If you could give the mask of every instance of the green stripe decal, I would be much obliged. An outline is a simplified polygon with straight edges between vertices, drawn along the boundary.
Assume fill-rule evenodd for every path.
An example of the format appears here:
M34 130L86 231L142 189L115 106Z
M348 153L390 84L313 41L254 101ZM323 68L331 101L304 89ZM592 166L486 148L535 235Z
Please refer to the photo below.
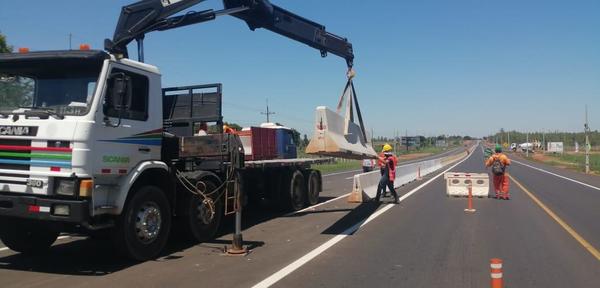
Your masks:
M8 152L0 152L0 157L26 158L45 159L52 159L67 160L71 160L71 155L67 154L59 154L37 153L28 153Z

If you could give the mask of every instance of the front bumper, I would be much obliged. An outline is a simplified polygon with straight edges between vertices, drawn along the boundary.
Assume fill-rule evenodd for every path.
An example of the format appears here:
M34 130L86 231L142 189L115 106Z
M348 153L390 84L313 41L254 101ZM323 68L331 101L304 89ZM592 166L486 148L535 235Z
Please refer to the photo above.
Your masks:
M61 222L80 223L88 222L89 214L89 204L88 200L75 200L53 199L37 197L32 195L18 195L6 193L0 193L0 216L5 216L31 219L57 221ZM54 215L56 205L68 205L70 212L68 216Z

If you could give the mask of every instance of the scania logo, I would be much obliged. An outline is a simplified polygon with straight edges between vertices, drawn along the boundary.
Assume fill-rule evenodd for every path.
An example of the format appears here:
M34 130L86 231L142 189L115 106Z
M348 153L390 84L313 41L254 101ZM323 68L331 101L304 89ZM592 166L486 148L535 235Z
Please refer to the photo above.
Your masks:
M37 131L37 127L17 126L0 126L0 135L5 136L35 136L35 135Z

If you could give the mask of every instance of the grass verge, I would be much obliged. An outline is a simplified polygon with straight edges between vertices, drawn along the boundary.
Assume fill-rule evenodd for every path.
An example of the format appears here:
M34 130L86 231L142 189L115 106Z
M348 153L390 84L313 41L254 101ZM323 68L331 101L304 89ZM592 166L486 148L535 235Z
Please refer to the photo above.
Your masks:
M533 160L544 163L554 166L578 171L583 172L585 171L585 155L582 153L565 153L563 154L544 154L542 157L538 156L528 157ZM590 154L590 171L596 174L600 174L600 154Z

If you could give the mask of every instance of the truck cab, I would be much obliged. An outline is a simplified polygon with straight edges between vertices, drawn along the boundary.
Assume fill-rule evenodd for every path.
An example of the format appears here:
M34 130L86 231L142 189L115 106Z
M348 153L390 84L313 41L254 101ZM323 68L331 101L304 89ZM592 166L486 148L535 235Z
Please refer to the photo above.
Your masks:
M64 225L69 223L94 229L107 224L108 215L119 215L124 207L129 190L138 178L153 170L153 176L168 175L168 166L161 161L162 117L162 104L161 77L157 67L123 58L119 59L105 51L87 50L68 50L4 54L0 54L0 97L4 98L0 103L0 219L7 225L22 227L26 223L32 232L43 225L38 220ZM22 239L14 235L4 235L8 229L2 229L0 236L7 245ZM54 239L60 228L36 238Z

